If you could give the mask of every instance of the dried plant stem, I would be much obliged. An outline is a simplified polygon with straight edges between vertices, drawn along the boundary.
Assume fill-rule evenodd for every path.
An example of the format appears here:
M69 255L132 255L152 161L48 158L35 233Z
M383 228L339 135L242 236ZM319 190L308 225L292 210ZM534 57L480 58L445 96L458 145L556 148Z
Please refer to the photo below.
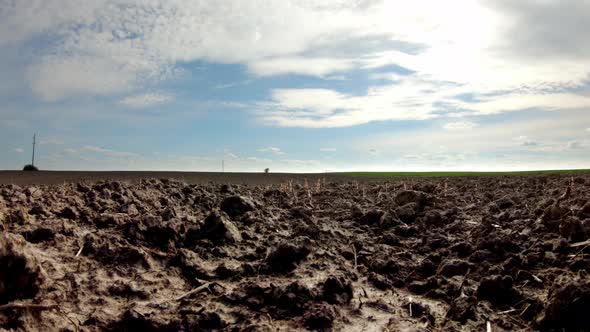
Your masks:
M205 284L204 284L184 294L176 298L176 301L179 301L187 297L200 292L207 289L208 290L211 285L215 283L210 282Z
M75 257L79 257L82 252L83 248L84 248L84 244L83 243L80 247L80 248L76 254Z

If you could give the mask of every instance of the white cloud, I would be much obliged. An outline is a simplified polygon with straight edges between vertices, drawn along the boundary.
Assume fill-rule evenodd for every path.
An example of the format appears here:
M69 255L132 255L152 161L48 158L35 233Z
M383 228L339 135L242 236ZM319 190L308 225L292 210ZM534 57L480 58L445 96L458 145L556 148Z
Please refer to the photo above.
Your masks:
M215 161L215 159L210 157L202 156L177 156L176 159L183 162L193 162L191 163L200 162L211 161Z
M526 140L521 143L522 146L529 147L535 147L541 145L538 142L534 141Z
M315 58L293 57L288 57L284 58L280 58L264 59L252 62L248 65L248 69L253 73L260 76L268 76L288 74L299 74L303 75L323 77L329 74L345 71L351 69L355 66L354 62L348 59L328 58Z
M63 140L57 138L51 137L47 137L49 138L42 139L39 143L42 145L61 145L65 144Z
M434 104L437 100L434 96L420 93L420 91L435 89L435 85L408 80L397 86L378 87L369 89L366 95L358 96L343 94L333 90L323 89L279 89L273 90L270 102L259 104L258 114L264 122L273 125L288 127L342 127L363 124L373 121L394 120L422 120L436 117Z
M567 143L566 148L572 150L578 150L587 148L588 146L587 142L579 141L571 141Z
M19 154L20 154L24 153L24 149L20 148L15 148L14 151Z
M556 147L547 146L536 140L532 139L525 135L522 135L517 137L513 140L517 141L517 145L521 148L523 148L530 151L536 151L549 150Z
M81 6L79 2L75 0L64 0L56 1L38 0L16 1L7 1L3 0L0 4L2 11L0 15L0 45L7 44L19 43L32 37L50 30L59 30L63 27L77 21L83 21L92 19L98 9L106 5L107 1L99 0L93 1Z
M505 0L486 2L487 5L513 18L512 22L504 27L505 34L512 36L510 44L522 45L517 49L512 49L518 56L531 59L564 57L569 58L590 57L590 45L585 38L577 32L588 28L588 19L590 8L590 4L585 1L568 0L556 1L544 1L526 0L517 2Z
M392 81L392 85L368 87L366 94L354 95L326 89L283 89L274 91L267 102L260 104L261 118L265 123L281 126L312 127L341 127L388 120L421 120L445 116L461 116L457 113L441 114L450 109L464 109L479 115L534 108L553 109L590 107L590 98L563 91L586 84L590 76L590 49L584 35L577 32L590 30L590 4L583 1L482 1L460 0L449 3L439 1L417 0L410 3L384 0L358 1L328 0L319 4L315 1L255 0L251 1L231 0L222 2L167 0L96 0L82 6L75 0L48 0L0 1L0 45L17 48L41 36L46 41L29 54L27 75L32 91L43 100L52 102L80 95L119 96L132 94L121 102L140 107L160 101L146 98L158 83L182 75L181 65L199 60L227 64L240 64L258 76L297 74L330 78L356 69L380 70L389 65L400 66L412 71L411 77L375 72L369 78ZM479 99L467 102L456 96L468 93L476 95Z
M415 128L401 128L393 132L374 134L362 139L353 139L349 145L359 154L364 154L369 149L374 148L380 151L378 162L367 163L366 165L356 164L352 169L365 169L377 171L406 171L466 170L485 171L551 169L589 168L590 162L590 149L590 141L581 136L580 131L587 127L590 119L584 118L585 111L577 110L558 113L543 113L536 117L515 116L490 119L494 122L479 122L477 130L463 132L432 130L434 125L422 124ZM580 142L583 150L566 148L570 142ZM538 142L536 146L523 146L525 141ZM574 143L570 147L580 147Z
M434 153L429 153L411 154L403 155L401 159L410 160L417 160L428 163L433 161L438 162L458 162L462 161L466 159L466 155L459 153L445 153L438 152Z
M140 155L136 153L119 151L88 145L87 145L80 148L80 152L81 151L96 153L111 157L128 158L130 158L139 157Z
M549 110L580 109L590 107L590 97L583 96L570 93L511 93L496 97L487 97L478 102L468 103L459 103L458 105L465 108L470 108L478 114L484 115L495 114L505 112L536 108L540 109Z
M473 122L467 121L460 121L458 122L451 122L447 123L442 127L446 130L467 130L472 129L477 126L477 124Z
M262 152L266 152L271 153L277 155L281 155L286 154L280 148L276 147L265 147L257 150L257 151Z
M225 158L232 159L239 159L239 157L235 154L231 152L225 152L224 155Z
M149 93L143 94L130 96L126 97L120 101L122 105L133 108L144 108L156 106L169 102L173 99L173 96L169 94L159 93Z
M266 163L271 163L272 161L271 159L254 157L250 156L252 157L245 157L240 160L246 162L250 162L261 163L259 162Z
M544 153L538 156L539 159L557 157L564 152L566 146L579 147L579 144L573 142L584 143L583 138L577 137L582 129L587 127L590 122L590 118L582 118L586 111L580 110L557 113L549 113L539 114L536 118L524 117L513 118L509 121L480 122L477 130L463 131L433 130L428 126L410 131L403 130L393 133L373 135L354 143L355 149L361 153L370 149L376 149L382 154L393 156L424 153L429 154L443 153L448 154L464 154L519 153L525 151ZM564 157L563 161L572 160Z
M590 107L590 97L569 93L511 92L496 96L481 95L477 100L466 101L460 98L463 93L473 92L469 86L447 82L426 80L414 75L400 77L394 84L369 88L365 95L350 95L327 89L273 89L269 102L259 103L258 115L264 123L285 127L343 127L363 124L375 121L396 120L424 120L446 116L487 115L518 111L525 109L557 110L586 108ZM466 125L468 121L461 121Z
M402 79L403 79L403 75L397 74L399 73L389 72L379 72L375 73L371 73L368 78L371 80L379 80L394 81L398 81Z
M319 151L324 152L336 152L337 150L336 148L324 147L319 149L321 150Z
M590 128L586 128L585 130L586 132L590 132Z
M276 1L227 1L222 4L203 1L163 1L155 0L139 2L129 0L95 1L86 7L70 0L46 0L26 4L2 4L6 9L0 15L0 31L14 31L15 34L3 36L11 43L23 43L38 35L52 36L52 43L49 48L39 50L30 67L28 76L34 92L44 100L53 101L84 93L95 95L106 95L137 90L178 75L176 64L199 60L221 63L239 63L251 66L252 71L266 76L277 71L277 65L291 66L290 72L317 75L350 67L322 59L310 60L295 57L301 52L316 48L315 42L325 43L335 38L325 38L333 34L337 38L349 35L355 27L361 36L377 28L364 17L375 9L333 1L327 6L319 8L312 3ZM268 64L262 63L261 59L269 59ZM373 34L383 34L383 28ZM304 66L299 65L299 60L303 60Z
M34 93L46 101L56 101L68 97L87 94L98 95L105 95L116 94L130 90L136 83L136 72L122 64L116 63L109 59L91 56L76 55L70 56L60 55L58 56L46 56L28 68L27 75Z
M323 171L320 161L313 159L278 159L262 158L254 156L242 156L226 151L224 152L225 160L225 171L232 171L262 172L267 167L271 168L271 172L314 172ZM276 149L263 148L262 150L268 152L277 151ZM273 153L276 155L281 155L284 153Z
M223 89L232 88L238 86L247 85L253 82L253 80L249 79L247 80L245 80L227 83L215 85L214 88L217 89Z
M429 19L436 28L414 36L414 40L421 40L429 46L425 51L414 56L387 50L373 57L374 66L389 64L401 65L433 80L454 82L466 85L475 90L482 91L494 91L518 89L556 89L581 85L587 80L590 72L587 67L590 61L588 57L580 55L572 56L575 52L562 51L549 59L537 56L523 58L522 54L528 52L527 45L517 42L515 36L538 32L538 29L545 30L560 31L559 41L578 45L578 49L585 48L587 43L576 33L563 33L556 21L561 22L563 17L577 16L576 24L578 29L588 29L590 25L590 5L571 6L576 1L552 2L561 11L559 18L548 12L546 17L534 17L534 8L545 7L544 3L528 1L526 6L515 5L510 10L497 6L487 6L494 2L471 1L469 2L455 2L454 6L429 2L422 14ZM531 38L531 42L547 43L547 35L537 34ZM552 43L551 50L559 50L558 43ZM545 54L540 51L533 54ZM578 7L586 7L585 11ZM465 14L459 16L459 11ZM529 23L528 18L534 18Z
M272 162L272 160L265 158L261 158L252 156L248 156L246 157L240 156L231 152L226 151L223 156L228 159L228 162L230 162L235 165L237 164L259 162L263 162L268 163ZM226 163L227 166L230 163ZM270 150L266 150L264 151L268 151Z
M289 159L285 160L280 160L279 162L287 165L291 167L301 167L318 166L322 163L321 162L317 160L308 160L292 159Z

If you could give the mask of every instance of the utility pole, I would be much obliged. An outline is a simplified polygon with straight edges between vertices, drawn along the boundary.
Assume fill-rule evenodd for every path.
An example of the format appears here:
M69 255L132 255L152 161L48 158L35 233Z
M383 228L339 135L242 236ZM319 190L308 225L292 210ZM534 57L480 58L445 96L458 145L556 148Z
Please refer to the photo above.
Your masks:
M224 161L222 158L222 173L224 173Z
M35 154L36 138L36 132L33 137L33 144L32 157L32 161L31 165L34 166Z

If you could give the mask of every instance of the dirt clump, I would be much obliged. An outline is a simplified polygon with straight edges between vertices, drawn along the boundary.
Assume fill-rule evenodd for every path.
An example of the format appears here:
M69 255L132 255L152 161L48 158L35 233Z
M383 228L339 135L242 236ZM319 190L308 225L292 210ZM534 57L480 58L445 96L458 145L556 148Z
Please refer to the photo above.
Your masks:
M579 211L580 215L590 217L590 200L588 201L587 201Z
M264 309L272 316L278 318L286 318L300 316L307 310L309 304L313 302L315 296L314 292L304 285L298 282L294 282L283 286L276 286L272 284L268 287L262 287L257 285L247 284L242 286L242 290L237 294L234 295L239 303L243 303L253 309L259 310Z
M496 306L502 306L517 302L520 298L520 295L517 290L513 288L513 279L509 276L502 276L496 275L482 279L477 289L477 298L480 300L486 300Z
M442 263L439 269L440 274L446 277L450 277L458 275L465 275L470 269L472 265L468 262L462 260L456 259L452 259Z
M590 318L588 315L588 308L590 308L590 282L586 280L585 282L570 282L554 290L545 309L543 314L538 323L540 327L558 329L566 331L581 331L590 327Z
M156 318L149 317L152 315L143 314L133 309L129 309L123 313L118 321L112 323L107 329L113 331L126 331L124 332L141 331L153 332L170 331L175 330L175 324L166 324L161 322Z
M56 214L57 217L66 218L64 219L74 220L78 218L79 213L73 208L69 206L65 206L60 212Z
M343 277L335 277L331 276L325 281L322 286L323 290L322 293L323 299L327 302L331 304L349 304L353 297L353 287L350 281L347 280Z
M475 312L475 307L477 303L477 299L472 296L457 297L451 304L450 308L447 315L450 319L461 322L461 323L465 324L469 319L474 320L476 319Z
M362 223L368 225L381 226L386 225L390 218L388 213L382 210L378 209L371 209L363 214L360 210L356 214L360 215L360 219Z
M411 202L401 206L397 207L395 210L395 214L399 219L400 220L405 223L413 223L415 220L419 209L419 205L417 203Z
M559 225L559 221L563 218L570 212L567 208L563 206L558 203L554 203L545 209L541 218L544 224L548 229L552 230L556 229Z
M231 243L240 242L242 239L241 235L238 229L229 219L225 213L217 211L214 211L206 218L201 229L202 236L210 240L215 243L219 243L226 242Z
M149 298L149 294L143 290L137 289L137 287L131 284L121 281L117 281L112 285L108 287L108 293L113 296L123 297L128 299L132 298L136 298L141 300L145 300Z
M54 240L55 236L55 232L53 229L44 227L40 227L33 230L23 232L21 235L29 242L33 243L37 243Z
M169 261L170 266L178 267L181 271L183 276L188 282L193 283L200 279L207 280L212 279L213 273L213 268L196 253L188 249L182 248L177 253L175 257Z
M515 202L509 197L504 197L495 202L495 203L499 210L505 210L510 208L515 205Z
M84 238L81 254L92 257L101 263L109 265L118 264L149 268L150 266L149 260L146 253L138 248L130 245L127 241L116 237L112 235L107 235L100 237L93 234L87 234Z
M25 242L22 237L4 233L0 235L0 304L5 304L12 301L22 299L29 299L35 297L43 284L44 278L43 274L37 260L25 247Z
M413 190L404 190L396 195L394 199L395 203L399 206L403 206L409 203L414 203L421 207L427 203L427 196L424 192Z
M425 225L430 226L440 226L444 224L444 219L442 214L438 211L427 211L422 219Z
M244 197L245 196L233 195L235 196L230 196L223 199L220 206L221 210L231 217L238 217L242 215L247 212L255 210L255 205L250 198Z
M587 239L589 235L590 231L590 223L583 221L576 217L570 216L561 221L559 225L559 233L565 238L572 242L581 242Z
M289 243L282 243L269 254L267 260L267 266L270 273L286 273L295 270L299 263L307 258L311 251L309 247L304 245L297 245Z
M333 327L333 323L336 317L335 311L330 305L322 304L314 304L304 315L304 326L310 330L329 330Z

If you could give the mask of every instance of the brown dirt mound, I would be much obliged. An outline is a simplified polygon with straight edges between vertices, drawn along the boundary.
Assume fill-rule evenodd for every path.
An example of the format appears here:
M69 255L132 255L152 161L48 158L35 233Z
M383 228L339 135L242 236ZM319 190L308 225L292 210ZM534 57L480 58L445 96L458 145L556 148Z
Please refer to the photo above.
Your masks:
M24 238L10 234L0 234L0 304L5 304L17 300L34 298L39 292L43 279L40 267L35 257L24 249Z

